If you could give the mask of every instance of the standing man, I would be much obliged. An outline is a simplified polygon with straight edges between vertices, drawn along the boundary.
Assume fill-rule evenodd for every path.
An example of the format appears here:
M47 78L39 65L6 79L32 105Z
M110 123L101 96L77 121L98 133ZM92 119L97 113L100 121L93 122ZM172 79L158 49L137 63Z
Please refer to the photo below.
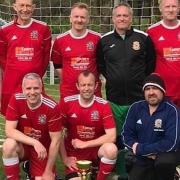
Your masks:
M1 111L3 115L5 115L8 104L12 94L20 90L21 90L21 85L24 75L30 72L34 72L38 74L43 77L47 68L49 61L51 42L51 33L49 28L46 23L42 22L36 20L31 18L35 8L35 4L33 4L33 0L15 0L13 7L17 14L16 15L14 21L7 24L2 27L2 38L5 51L4 50L5 64L6 64L4 73L3 77L2 88L2 92Z
M51 58L54 64L54 66L58 73L60 81L60 92L61 98L79 93L76 87L76 83L79 73L85 70L89 70L95 74L98 85L96 91L96 95L101 96L101 83L99 79L99 75L97 71L96 58L96 47L97 43L100 38L100 34L93 31L86 29L89 22L89 15L88 6L83 3L77 3L72 6L71 11L70 18L70 22L72 26L70 30L58 36L55 41L53 46Z
M3 73L1 63L0 65L0 100L1 102L1 97L2 87L2 75ZM0 110L1 108L1 103L0 104Z
M2 92L1 94L2 88L2 82L3 74L5 66L4 59L5 59L4 56L5 47L4 46L4 42L2 36L2 29L0 26L0 110L1 108L1 100Z
M178 20L178 16L180 8L180 4L179 0L160 0L159 8L161 13L162 19L161 21L151 26L147 31L154 43L157 57L156 58L156 67L155 72L159 73L164 80L167 88L167 95L174 103L180 107L180 93L179 89L180 85L180 20Z
M173 180L176 168L180 161L179 141L180 139L180 116L179 108L177 107L165 98L166 89L164 82L159 75L155 74L150 74L145 80L143 87L144 94L145 100L139 101L134 103L129 109L124 126L122 134L125 145L129 150L133 152L134 160L129 176L129 180Z
M120 135L126 114L130 105L134 102L143 98L142 91L142 84L145 77L154 71L155 63L155 54L153 45L151 40L149 36L145 33L141 31L134 29L131 27L133 15L133 12L128 3L122 2L114 8L112 14L112 18L115 28L114 30L104 35L99 42L97 48L97 60L100 73L102 73L106 80L106 91L107 99L110 101L115 118L118 135L119 133Z
M112 170L116 161L117 152L117 148L114 143L116 136L116 130L114 121L110 106L107 101L101 98L94 95L95 90L97 86L96 80L94 74L88 71L82 71L78 77L77 88L79 91L78 95L69 96L61 100L61 105L62 113L64 117L64 126L67 130L67 136L65 136L64 143L65 145L60 147L60 151L64 162L66 166L66 179L70 179L74 178L79 179L77 174L78 170L76 164L76 160L88 160L92 161L93 165L99 165L99 170L96 180L105 180L106 178Z
M6 116L5 131L7 138L3 145L3 161L5 173L8 180L19 180L19 164L20 160L28 159L30 162L30 170L31 178L37 180L54 180L55 176L54 167L55 162L58 152L61 134L60 135L61 125L61 117L58 105L52 100L48 97L42 94L42 83L41 78L38 74L34 73L30 73L25 75L22 83L22 87L23 93L17 93L11 97L11 99L7 109Z

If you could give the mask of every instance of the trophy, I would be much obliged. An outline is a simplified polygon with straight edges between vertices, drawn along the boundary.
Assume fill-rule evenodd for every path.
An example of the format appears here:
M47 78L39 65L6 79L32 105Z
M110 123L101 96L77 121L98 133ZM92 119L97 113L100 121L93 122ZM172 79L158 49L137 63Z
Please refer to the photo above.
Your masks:
M81 180L90 180L91 170L91 168L92 162L88 160L80 160L76 161L76 163L79 171L78 174L80 178L81 176Z

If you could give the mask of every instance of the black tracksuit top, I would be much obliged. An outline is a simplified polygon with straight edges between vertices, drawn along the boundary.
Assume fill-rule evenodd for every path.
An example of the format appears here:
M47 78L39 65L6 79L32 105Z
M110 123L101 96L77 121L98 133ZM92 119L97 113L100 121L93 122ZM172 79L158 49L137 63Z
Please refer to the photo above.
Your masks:
M138 30L132 28L126 32L124 40L115 30L104 35L100 40L97 47L97 60L98 68L101 74L103 74L106 79L106 94L108 100L119 105L129 105L138 100L143 99L142 88L142 84L145 77L154 71L155 65L155 52L153 44L149 36L145 32Z

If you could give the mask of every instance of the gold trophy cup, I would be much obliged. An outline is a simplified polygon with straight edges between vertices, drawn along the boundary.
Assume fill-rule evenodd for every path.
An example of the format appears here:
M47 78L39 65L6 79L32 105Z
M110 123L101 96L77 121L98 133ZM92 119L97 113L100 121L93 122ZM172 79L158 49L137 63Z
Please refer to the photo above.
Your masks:
M79 160L77 161L76 162L77 166L79 170L78 174L79 176L79 178L80 176L82 180L90 180L91 168L92 162L88 160Z

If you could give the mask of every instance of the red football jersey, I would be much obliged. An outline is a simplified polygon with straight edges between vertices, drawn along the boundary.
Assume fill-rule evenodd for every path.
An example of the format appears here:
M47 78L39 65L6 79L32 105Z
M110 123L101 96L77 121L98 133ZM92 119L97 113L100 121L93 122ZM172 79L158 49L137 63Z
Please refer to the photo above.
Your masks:
M87 107L83 107L80 103L79 99L79 95L75 95L73 96L69 96L65 98L61 101L60 107L62 111L62 116L63 114L64 118L63 124L66 129L67 127L67 136L65 140L65 145L68 155L77 157L79 159L85 159L94 160L90 158L95 158L91 155L97 154L99 147L94 147L83 149L74 149L71 143L72 139L79 139L83 141L87 141L90 140L95 139L105 134L105 129L115 128L115 124L111 109L109 103L105 100L101 98L94 96L94 98L91 104Z
M22 93L16 93L16 94L12 96L7 109L6 116L6 120L13 121L18 121L18 124L17 129L25 134L38 139L47 149L48 151L51 140L49 134L49 132L53 132L60 131L62 127L61 116L58 105L52 100L48 97L44 96L42 96L41 101L41 105L36 108L32 109L30 109L27 103L27 101L25 97Z
M3 37L2 29L0 26L0 67L4 72L5 66L5 54L6 50Z
M58 66L58 68L62 68L62 78L60 84L60 88L61 98L71 95L78 94L78 91L75 84L76 84L79 73L85 70L88 70L94 73L96 77L99 84L96 93L99 97L101 94L101 84L99 78L99 73L97 72L96 57L96 47L97 43L100 38L100 34L97 33L93 31L87 30L84 36L78 37L76 37L69 31L63 34L58 36L55 40L52 50L52 53L51 58L54 64Z
M22 80L25 74L32 72L39 74L42 78L48 66L50 56L51 40L51 33L49 28L46 23L32 19L30 23L26 26L21 26L14 22L14 21L7 24L2 27L1 33L3 44L5 50L1 57L6 57L5 61L6 65L3 78L2 89L2 112L4 115L11 95L20 90L21 86Z
M149 34L153 41L155 46L156 54L156 67L155 72L159 73L161 75L165 82L167 91L167 96L168 96L176 103L180 105L180 90L179 92L180 84L180 20L179 22L176 26L172 27L168 27L162 22L164 21L160 21L149 28L147 32Z

